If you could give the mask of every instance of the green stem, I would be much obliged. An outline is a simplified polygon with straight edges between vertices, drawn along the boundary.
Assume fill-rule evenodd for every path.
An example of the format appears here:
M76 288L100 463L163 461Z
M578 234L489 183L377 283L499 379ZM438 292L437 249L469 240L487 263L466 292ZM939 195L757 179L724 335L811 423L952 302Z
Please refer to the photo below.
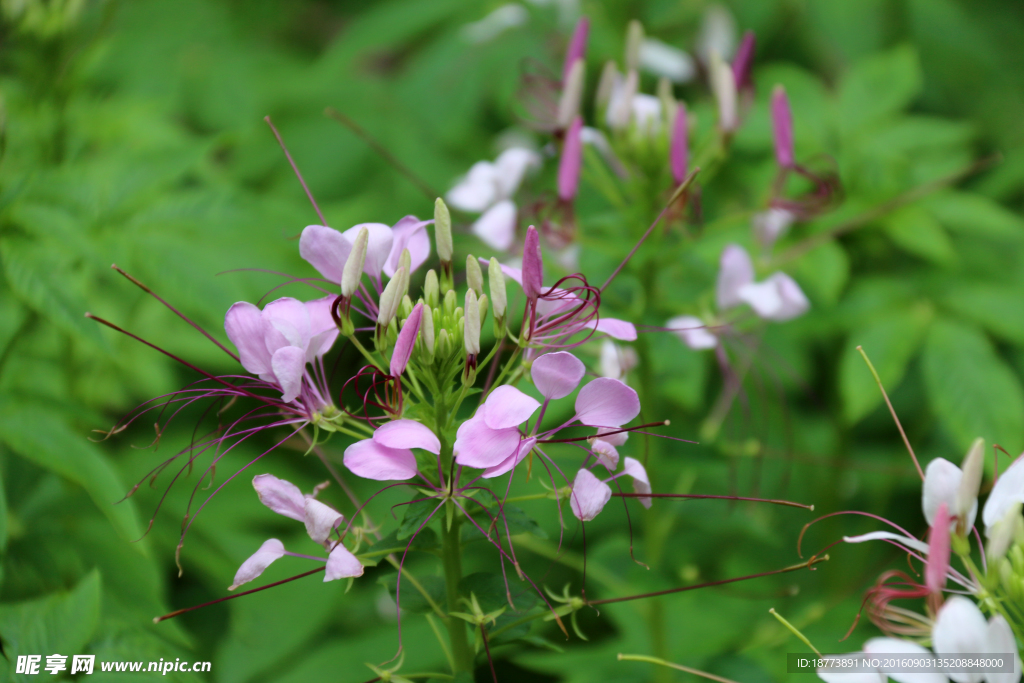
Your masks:
M444 567L448 613L458 611L460 598L458 587L462 577L461 562L461 545L459 535L460 527L459 520L456 516L449 527L445 519L441 519L442 533L442 557ZM454 664L453 671L456 675L461 672L472 674L474 667L474 655L469 643L466 630L466 623L461 619L449 615L446 621ZM451 458L451 453L449 449L446 454Z

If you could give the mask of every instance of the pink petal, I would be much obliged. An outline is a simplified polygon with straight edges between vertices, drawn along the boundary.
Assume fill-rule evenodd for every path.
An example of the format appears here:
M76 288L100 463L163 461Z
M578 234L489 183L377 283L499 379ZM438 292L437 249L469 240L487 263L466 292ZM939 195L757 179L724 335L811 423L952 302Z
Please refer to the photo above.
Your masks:
M245 560L236 573L232 584L227 590L233 590L242 585L253 580L261 575L269 565L284 555L285 549L281 541L277 539L267 539L254 554Z
M592 452L599 463L603 465L609 472L613 472L618 466L620 458L616 448L608 442L601 439L594 439L591 446Z
M225 330L229 339L238 350L241 364L248 372L259 375L267 373L270 369L271 356L264 342L263 324L260 310L253 304L246 302L237 302L230 307L225 317Z
M480 410L488 427L495 430L505 429L518 426L531 417L540 406L538 401L512 386L508 385L501 385L493 390L484 403Z
M577 59L584 58L589 30L589 20L585 15L578 20L568 46L563 67L562 81L564 82L572 65Z
M355 474L363 478L381 481L396 480L394 481L406 480L416 475L417 469L415 457L411 450L390 448L377 443L372 439L364 439L349 446L345 451L343 461L346 467Z
M640 413L640 404L637 392L619 380L610 378L598 378L591 381L580 390L575 404L578 420L585 425L605 427L619 427L635 418Z
M310 225L305 228L301 235L299 245L300 256L309 263L326 279L335 284L340 284L344 265L348 258L352 248L352 241L348 240L338 231L328 227L319 225Z
M312 362L315 358L324 356L333 345L339 333L337 326L331 314L331 309L337 297L333 295L329 295L320 299L309 301L305 303L309 315L310 325L310 338L306 358L307 362Z
M950 515L948 505L943 501L936 510L935 521L929 532L929 550L926 560L925 582L926 586L931 593L938 595L944 590L949 566L951 549L950 532Z
M675 119L673 123L670 147L670 166L674 182L677 186L685 180L688 169L688 125L685 104L679 101L677 108Z
M810 304L808 300L797 283L789 276L784 273L778 272L769 277L766 282L774 284L779 294L781 305L776 313L768 319L778 322L783 322L801 316L809 310Z
M784 87L777 84L772 91L771 102L771 114L776 157L778 165L783 168L791 168L794 164L794 151L792 115L789 103Z
M330 553L327 561L324 582L345 578L350 578L362 576L364 570L363 566L355 556L342 544L338 543Z
M429 257L431 249L430 237L425 227L433 222L433 220L420 221L416 216L408 215L399 220L392 228L393 245L382 270L387 277L392 277L399 266L399 261L403 249L408 249L410 253L410 272L416 271Z
M337 526L343 522L343 516L334 509L312 497L305 498L304 521L307 532L311 539L320 544L324 544Z
M297 347L304 352L309 345L311 333L310 316L305 304L299 300L289 297L283 297L266 305L261 313L264 338L267 350L272 354L282 347L289 346Z
M545 354L532 363L531 376L538 391L547 399L560 399L572 393L578 385L585 373L585 365L571 353L563 351Z
M285 403L295 400L301 392L306 360L304 350L293 346L286 346L279 349L273 354L271 364L273 372L282 391L282 399Z
M260 502L275 512L298 521L304 521L305 515L305 497L297 486L287 481L270 474L261 474L254 477L253 485L258 495Z
M543 290L542 278L543 264L539 240L539 234L534 226L530 226L527 231L524 244L522 278L521 284L528 299L535 299L539 298Z
M612 434L608 434L607 432L615 430L609 429L598 429L596 437L614 446L621 446L625 444L628 439L629 433L627 432L620 432Z
M393 377L398 378L405 370L414 349L414 345L422 322L423 304L418 302L398 334L392 354L389 371Z
M387 447L399 449L419 448L438 455L441 446L438 437L426 426L414 420L408 419L401 419L385 423L375 430L372 438L377 443Z
M353 245L361 229L366 228L368 232L368 240L366 257L363 272L372 277L378 279L391 251L394 241L391 227L380 223L366 223L356 225L341 234Z
M601 511L610 499L612 494L611 488L596 477L587 469L580 469L576 476L570 495L570 506L575 517L585 522L593 520Z
M627 456L624 460L623 472L633 478L633 489L636 494L651 493L652 490L646 470L642 464L637 460ZM646 508L650 508L652 504L652 498L638 498L639 502Z
M536 438L523 439L515 451L507 458L496 466L486 468L482 474L481 477L486 479L496 477L509 471L517 465L526 457L536 444Z
M615 339L622 341L635 341L637 338L637 332L635 327L632 323L618 319L602 317L597 320L589 322L585 327L593 329L597 332L606 334Z
M666 326L688 346L695 350L701 350L715 348L718 344L718 338L708 330L704 322L699 318L692 316L678 316L667 321Z
M750 84L750 75L755 49L756 41L754 32L751 29L745 32L741 42L735 54L732 66L736 87L741 90L746 86Z
M739 290L744 286L754 282L754 270L752 261L746 251L738 245L732 244L726 247L722 254L716 288L717 307L722 311L739 305L744 302L739 296Z
M521 436L518 430L514 428L496 430L488 427L479 410L477 415L463 423L459 428L454 446L454 453L457 464L468 467L483 468L495 467L514 454L521 441Z
M749 283L741 287L738 292L739 299L748 304L758 316L764 319L774 319L782 309L783 303L779 290L774 282L765 281L760 283Z
M569 202L575 199L577 193L582 163L582 144L580 138L580 134L583 124L581 117L576 116L567 130L560 160L558 175L558 191L559 197L562 201Z
M476 235L486 244L495 250L503 252L508 251L515 241L518 208L512 200L507 199L499 202L488 208L484 214L474 222L471 231Z

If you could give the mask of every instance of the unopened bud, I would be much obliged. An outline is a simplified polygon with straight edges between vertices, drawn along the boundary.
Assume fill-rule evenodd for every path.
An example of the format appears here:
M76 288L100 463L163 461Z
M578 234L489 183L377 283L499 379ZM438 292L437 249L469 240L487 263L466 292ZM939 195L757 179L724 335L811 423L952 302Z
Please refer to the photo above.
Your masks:
M426 305L424 307L420 333L420 339L429 360L433 359L435 347L434 321L433 312L430 306Z
M480 311L475 291L471 289L467 291L465 299L464 324L464 346L468 355L477 356L480 352Z
M662 107L663 120L670 125L675 120L677 105L674 95L672 83L667 77L661 77L658 82L657 89L657 96L661 103Z
M478 299L479 317L482 325L486 318L489 306L489 302L488 298L486 294L481 294Z
M632 118L632 105L639 86L639 76L637 70L632 70L627 73L620 92L611 99L606 117L609 128L616 130L626 129Z
M1022 504L1018 502L1008 508L1006 514L991 527L988 532L989 539L987 547L987 559L991 563L1004 556L1020 530L1019 527L1024 526L1022 522Z
M491 257L488 267L488 273L490 298L496 323L500 320L504 320L507 304L506 286L503 272L496 258Z
M411 254L407 248L403 248L399 258L399 267L404 268L407 274L411 273Z
M579 113L585 82L585 61L579 57L571 66L564 84L559 101L556 122L558 127L565 130Z
M400 316L404 319L408 317L412 311L414 307L414 305L411 299L408 295L402 297L400 304L399 311Z
M627 72L639 68L639 58L640 48L643 42L644 36L644 30L642 24L637 20L632 20L629 24L627 29L625 49L625 68Z
M735 80L732 69L721 57L718 52L711 52L709 68L710 72L711 87L718 105L719 119L719 127L723 133L728 134L734 132L738 125L737 102L737 94Z
M453 251L453 247L451 227L451 221L449 209L442 198L438 197L435 202L434 223L438 257L443 262L451 262Z
M619 77L618 69L614 61L610 60L605 63L602 71L595 96L595 105L599 113L609 105L616 83Z
M483 278L481 269L478 260L471 254L467 256L466 269L467 286L471 289L479 296L483 290Z
M401 298L405 294L402 290L403 281L406 272L403 268L399 268L385 287L380 297L379 301L377 321L378 325L385 327L394 319L397 314Z
M543 289L542 280L543 265L538 232L534 226L530 226L527 231L524 242L522 277L522 287L526 296L530 300L535 300L540 297Z
M423 289L425 303L432 308L436 308L440 300L439 286L438 281L437 274L433 269L429 269L426 274Z
M437 336L435 347L435 354L443 359L448 357L451 353L452 347L449 334L447 329L441 329Z
M457 297L454 290L449 290L444 296L443 310L447 316L454 316L457 306Z
M955 504L956 508L955 513L961 520L965 520L976 504L984 470L984 461L985 451L983 438L977 438L973 443L962 463L962 476L959 487L956 493Z
M358 233L351 251L343 269L341 284L341 293L344 298L351 298L358 288L365 263L369 235L367 228L362 228Z

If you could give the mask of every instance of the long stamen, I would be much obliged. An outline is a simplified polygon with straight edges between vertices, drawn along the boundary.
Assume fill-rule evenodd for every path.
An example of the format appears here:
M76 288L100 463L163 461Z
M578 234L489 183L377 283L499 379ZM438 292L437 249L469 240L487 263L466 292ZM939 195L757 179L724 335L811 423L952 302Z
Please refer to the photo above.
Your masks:
M699 499L712 499L742 501L759 502L801 508L813 511L814 505L802 504L795 502L777 499L768 499L747 497L720 495L686 494L660 493L617 493L613 492L612 497L637 498L676 498Z
M906 447L912 459L920 477L923 481L925 476L912 447L891 402L876 370L864 351L859 344L856 349L863 357L881 392Z
M630 432L650 427L667 426L671 424L669 420L664 420L657 422L649 423L633 427L623 428L607 431L600 434L580 437L552 439L545 439L539 440L539 443L567 443L585 441L626 432ZM683 439L677 439L689 443L699 443Z
M297 177L312 205L321 221L321 225L327 226L327 223L313 195L286 146L281 136L271 120L270 115L263 118L272 131Z
M153 623L158 623L165 620L173 618L188 612L232 599L238 598L243 596L261 591L311 575L326 570L326 565L292 577L288 578L257 588L220 598L190 607L177 610L162 616L153 618Z
M590 601L586 604L591 606L635 600L682 592L732 583L745 580L792 572L804 569L812 569L815 564L830 560L828 555L814 557L806 562L779 569L756 574L709 582L701 584L670 589L637 595L603 599Z
M233 358L236 362L240 362L239 356L230 350L199 325L180 312L163 298L158 295L136 278L125 271L115 264L111 264L111 268L126 278L145 292L153 297L178 316L202 334L219 348Z

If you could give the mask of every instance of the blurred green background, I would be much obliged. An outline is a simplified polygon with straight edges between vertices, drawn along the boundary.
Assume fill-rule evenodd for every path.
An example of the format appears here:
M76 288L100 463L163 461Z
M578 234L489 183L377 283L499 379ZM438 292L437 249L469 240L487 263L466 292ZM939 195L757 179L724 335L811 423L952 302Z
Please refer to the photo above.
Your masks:
M254 301L281 280L266 270L309 275L294 237L317 218L262 118L271 115L333 227L432 213L430 201L350 131L323 114L331 106L357 121L427 184L442 193L476 160L494 157L496 137L518 124L515 96L523 60L535 59L557 71L573 21L583 12L593 20L588 61L592 87L602 61L619 57L627 21L640 18L651 36L689 50L709 3L693 0L524 3L522 23L478 44L463 29L502 4L448 0L313 1L299 0L1 0L0 71L3 135L0 168L0 636L12 667L0 663L0 679L11 677L16 654L91 653L104 660L209 659L213 672L192 678L226 683L317 680L362 681L397 649L393 604L378 581L393 569L370 569L351 589L308 579L152 626L152 616L222 596L237 567L269 534L298 542L300 529L269 517L242 476L213 498L186 538L179 578L173 555L192 482L175 485L146 538L140 541L169 478L113 507L147 472L187 443L201 410L187 411L152 449L153 425L140 423L104 443L90 442L136 404L196 379L159 353L83 318L89 310L210 371L235 372L220 352L175 316L108 268L116 262L218 336L224 311L237 299ZM784 387L753 398L752 416L729 423L732 444L758 440L756 456L740 457L728 442L659 447L669 464L654 489L782 496L816 505L817 513L870 509L921 533L918 479L854 346L870 352L922 461L941 455L957 463L975 435L1018 453L1024 446L1024 223L1019 216L1024 194L1024 6L1012 0L738 0L726 3L739 28L757 31L757 102L735 145L730 169L706 189L708 238L693 260L661 264L657 301L630 301L628 281L608 301L636 321L656 325L685 308L685 298L710 283L722 244L743 237L772 173L765 99L775 81L785 83L792 99L799 155L828 154L837 161L847 200L835 213L800 229L794 240L831 227L984 158L992 162L966 179L873 219L789 266L814 303L805 319L769 330L761 362ZM806 651L766 611L773 606L807 633L823 652L854 649L875 630L866 622L843 644L863 593L882 570L903 561L897 552L841 546L817 570L665 598L671 660L746 682L784 679L786 652ZM692 501L660 507L668 547L649 572L631 562L622 510L587 527L588 593L607 597L762 571L798 562L795 538L812 513ZM624 603L579 615L589 641L565 640L549 623L497 650L499 681L645 681L656 676L650 665L616 662L616 652L651 653L645 603ZM650 337L665 410L675 436L695 438L721 383L712 362L665 334ZM549 507L529 508L548 535L523 537L530 570L555 591L581 577L576 568L549 561L558 527ZM638 227L602 225L583 235L581 268L603 275ZM443 662L426 621L411 612L403 621L407 671L440 670ZM265 460L265 468L308 489L326 475L299 451L283 449ZM813 527L805 541L814 551L843 535L875 528L865 521L839 519ZM254 444L224 460L216 484L261 451ZM495 568L494 554L470 548L467 572ZM464 231L456 240L460 255L482 247ZM292 565L267 571L268 581L295 573ZM395 525L381 505L376 514L387 532ZM435 572L431 560L417 560L418 573ZM343 352L338 376L357 360Z

